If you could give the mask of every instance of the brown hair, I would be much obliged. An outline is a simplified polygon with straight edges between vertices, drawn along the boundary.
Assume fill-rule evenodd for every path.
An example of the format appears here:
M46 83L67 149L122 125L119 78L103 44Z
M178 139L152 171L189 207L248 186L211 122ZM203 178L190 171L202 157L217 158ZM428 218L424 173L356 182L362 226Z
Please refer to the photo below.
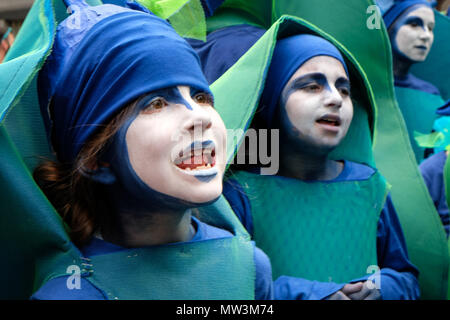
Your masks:
M107 125L101 127L86 143L73 163L66 164L58 161L46 160L37 166L33 173L33 177L48 199L69 227L69 234L73 242L79 247L85 245L91 238L93 234L107 217L108 207L106 196L102 185L89 178L84 172L98 168L99 158L106 148L111 139L134 110L137 103L137 100L120 111Z

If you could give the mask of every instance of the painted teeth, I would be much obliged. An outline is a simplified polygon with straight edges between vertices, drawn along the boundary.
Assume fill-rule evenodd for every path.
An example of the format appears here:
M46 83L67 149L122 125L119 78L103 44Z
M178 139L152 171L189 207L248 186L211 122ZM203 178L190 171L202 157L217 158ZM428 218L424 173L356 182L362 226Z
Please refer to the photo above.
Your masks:
M203 170L212 168L211 164L208 163L207 165L199 166L194 169L189 168L189 167L184 170L188 171Z

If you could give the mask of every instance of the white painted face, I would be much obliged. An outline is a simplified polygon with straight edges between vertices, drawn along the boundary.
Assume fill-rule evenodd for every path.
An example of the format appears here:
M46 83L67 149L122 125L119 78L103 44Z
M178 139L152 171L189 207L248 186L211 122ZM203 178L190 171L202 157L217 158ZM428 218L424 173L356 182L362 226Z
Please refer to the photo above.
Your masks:
M337 147L346 135L353 116L353 106L350 96L350 84L344 68L340 61L328 56L318 56L309 60L300 67L289 80L282 93L281 124L283 130L306 151L326 153Z
M425 60L432 46L434 39L434 35L433 31L435 24L435 19L433 9L423 6L421 6L410 12L398 22L397 31L395 38L396 49L412 61L421 62Z
M179 97L185 100L189 106L179 102L170 102L163 97L155 97L140 112L130 125L126 134L126 141L130 163L139 178L152 189L164 194L193 203L204 203L215 199L222 193L222 180L225 168L226 148L226 128L221 118L212 105L212 101L207 94L192 92L189 86L178 86Z

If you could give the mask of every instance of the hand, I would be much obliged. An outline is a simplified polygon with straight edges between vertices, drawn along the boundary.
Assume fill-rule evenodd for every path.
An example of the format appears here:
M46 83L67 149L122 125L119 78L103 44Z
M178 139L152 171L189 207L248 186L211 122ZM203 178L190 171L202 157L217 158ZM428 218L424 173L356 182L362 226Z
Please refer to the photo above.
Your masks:
M338 291L333 294L327 297L326 299L329 300L352 300L341 291Z
M369 281L361 282L352 284L348 284L343 287L341 291L352 300L380 300L381 298L380 290L376 289L377 288L372 288L373 286L371 282L371 286L367 285Z

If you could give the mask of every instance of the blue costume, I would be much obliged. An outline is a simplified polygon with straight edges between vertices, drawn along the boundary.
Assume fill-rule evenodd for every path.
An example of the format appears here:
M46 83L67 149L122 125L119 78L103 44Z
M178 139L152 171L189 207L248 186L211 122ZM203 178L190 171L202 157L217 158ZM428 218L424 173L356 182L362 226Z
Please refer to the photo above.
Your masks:
M48 282L35 293L30 299L37 300L105 300L107 295L88 281L82 278L81 281L80 289L75 289L69 290L65 284L69 276L54 279ZM273 299L273 289L271 276L271 268L269 259L261 250L255 247L254 256L256 270L255 291L255 300L269 300ZM206 240L223 238L232 236L229 232L206 224L193 217L193 224L196 228L196 232L194 237L188 242L206 241ZM121 247L97 238L93 238L90 243L81 249L85 257L92 257L92 256L128 250L127 248Z
M188 41L198 54L202 64L202 69L209 84L211 84L230 68L241 56L245 54L256 41L264 34L265 30L255 26L242 24L216 30L208 34L206 42L193 39L187 39Z
M378 264L381 269L381 297L386 300L409 299L417 299L419 295L419 289L417 280L418 270L409 262L406 246L401 227L390 196L388 196L386 203L381 213L378 225L377 236L377 252ZM282 276L274 281L274 298L281 300L291 300L300 299L317 300L324 299L342 288L344 284L320 282L286 276ZM231 178L224 183L224 194L246 229L252 234L253 226L250 202L238 182ZM349 161L344 161L345 165L340 175L329 183L343 181L366 180L376 171L368 166ZM368 276L352 281L353 282L367 280Z
M426 160L421 163L420 168L423 177L427 186L432 199L439 214L447 236L449 238L450 228L450 216L446 196L444 180L443 176L444 168L447 158L446 151L441 151L426 159ZM436 113L441 116L450 117L450 100L445 105L438 109Z
M72 164L86 142L103 126L133 101L139 100L132 113L112 138L101 159L109 162L111 167L101 167L85 173L109 192L120 205L132 199L136 206L129 210L140 209L151 211L159 206L171 210L183 210L199 206L154 190L141 180L130 163L124 137L131 123L154 96L155 91L168 101L183 104L188 109L193 110L175 86L183 85L191 87L191 96L196 92L211 93L202 73L198 57L188 43L178 35L168 23L152 14L142 6L132 5L133 10L113 5L90 6L80 1L77 5L75 13L59 24L53 50L39 74L38 83L40 107L50 142L60 162ZM124 292L117 295L126 298L135 294L140 300L154 296L152 292L144 291L153 286L148 278L154 275L144 257L161 251L159 246L128 249L95 238L87 245L78 249L83 258L98 262L97 280L82 279L82 290L74 291L67 290L66 277L56 273L33 295L33 299L99 299L112 298L100 286L112 287L120 291L121 276L110 269L111 264L127 265L126 250L137 250L149 274L141 275L150 285L137 292ZM205 276L198 267L213 268L209 273L216 271L209 255L204 250L217 244L235 251L238 265L250 270L255 263L256 273L247 278L254 282L257 299L272 299L271 267L268 258L249 241L237 236L240 230L220 229L192 218L192 223L197 229L194 238L177 246L164 246L162 252L172 252L173 247L197 248L196 243L202 242L202 248L195 257L175 257L187 263L195 263L192 269L200 278ZM238 275L226 264L230 261L219 261L229 270L217 273L217 277L229 274L238 281L234 291L226 294L234 295L244 287L253 289L242 282L243 271ZM177 292L185 292L185 284L176 282L174 290L167 289L164 283L159 292L178 298ZM204 291L214 290L219 296L225 294L206 281L202 284ZM80 28L71 28L74 19L82 19ZM218 242L234 242L238 245L233 249ZM183 276L175 279L192 281ZM197 262L204 258L208 263ZM247 258L251 263L245 267ZM104 259L114 261L104 263ZM240 247L242 241L247 243Z
M395 39L398 29L404 24L399 23L400 19L410 12L417 9L418 6L424 6L431 7L431 5L428 1L422 0L406 0L404 1L396 1L389 9L384 12L383 17L386 27L389 31L394 52L398 51L397 45ZM394 76L394 82L395 86L423 91L431 94L441 96L438 88L432 84L416 77L409 72L406 76ZM400 53L400 57L404 59L408 59ZM391 27L396 29L391 31Z
M280 120L276 113L279 109L281 93L284 89L288 81L294 73L304 63L315 56L330 56L341 62L348 76L349 73L345 62L339 51L332 45L320 37L303 34L279 40L273 54L264 89L259 104L260 110L256 114L264 128L278 128ZM419 295L419 288L417 279L418 271L409 261L405 242L399 221L389 196L385 203L380 203L380 217L375 221L376 233L376 254L376 263L380 267L381 289L381 295L383 299L417 299ZM253 228L256 213L258 217L260 234L266 244L277 238L277 234L270 234L270 227L262 230L261 223L271 215L275 217L283 211L289 211L290 207L288 202L298 196L290 194L285 197L280 194L276 203L280 209L280 213L274 211L270 213L266 211L259 213L253 212L252 204L256 204L260 210L267 205L266 197L284 184L283 177L270 179L270 191L259 198L258 187L264 188L264 176L255 177L244 189L245 180L248 175L241 175L237 172L238 179L231 178L224 184L224 194L227 199L243 224L252 235L256 235ZM324 299L342 288L346 283L324 282L313 281L298 277L286 276L280 271L280 277L274 281L274 291L275 299ZM339 176L331 181L325 181L324 184L344 183L348 181L369 181L377 174L377 170L365 165L345 160L343 170ZM305 199L304 205L320 206L314 199ZM294 192L306 191L310 182L315 183L315 181L307 181L302 189ZM370 275L349 281L356 282L369 279ZM292 230L286 230L286 235L293 234L297 231L293 225ZM292 183L287 186L295 186L295 179L289 178ZM324 244L318 239L314 239L314 244ZM298 216L294 213L288 213L281 216ZM289 236L284 236L281 241L289 241ZM251 193L252 200L246 193L248 189ZM320 252L314 257L320 261ZM308 217L315 215L308 210ZM302 258L302 250L297 253ZM255 188L254 181L259 181ZM335 241L331 236L328 241ZM303 209L298 206L299 213ZM271 205L269 210L275 210ZM348 198L356 196L350 194ZM350 215L345 219L352 219ZM308 251L308 257L312 256Z
M397 76L394 78L394 85L398 87L408 88L422 91L435 95L440 96L440 92L438 88L429 82L428 82L417 77L410 73L409 74L403 77Z
M418 164L428 155L423 147L419 146L414 137L418 134L428 134L432 129L433 123L436 118L435 111L443 102L439 89L433 84L414 76L410 70L413 65L425 60L433 42L433 28L434 14L430 2L423 0L396 1L383 15L384 22L388 31L392 48L394 73L394 86L396 98L406 124L411 144ZM426 16L415 16L414 11L427 10ZM409 47L405 44L407 39L414 47ZM401 28L403 33L398 37Z
M443 176L444 166L447 159L446 151L442 151L426 159L420 164L420 169L425 182L432 199L439 214L447 236L448 238L450 231L450 220L449 209L447 205L444 181Z

